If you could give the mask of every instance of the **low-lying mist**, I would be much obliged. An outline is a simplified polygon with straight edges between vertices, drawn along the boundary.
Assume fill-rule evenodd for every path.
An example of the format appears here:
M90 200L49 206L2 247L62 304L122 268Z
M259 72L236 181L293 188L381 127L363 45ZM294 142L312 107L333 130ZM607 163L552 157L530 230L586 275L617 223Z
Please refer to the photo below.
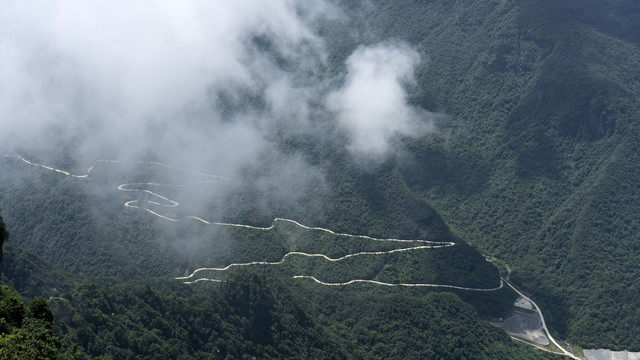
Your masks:
M407 88L414 84L413 70L424 58L403 42L386 42L361 45L346 60L344 71L336 76L329 68L327 43L317 32L319 22L345 26L348 22L343 12L329 1L259 0L158 2L120 1L103 2L61 1L6 2L0 15L0 143L3 153L22 155L37 163L48 164L82 175L98 159L131 161L131 167L103 166L100 171L127 182L151 182L165 185L138 185L139 191L120 191L117 196L129 200L155 201L148 191L177 198L181 208L163 208L173 216L197 216L214 221L248 220L263 226L277 216L294 216L303 222L322 218L324 199L331 190L322 164L285 140L298 137L312 138L314 144L339 142L358 167L371 168L395 153L398 137L421 136L434 131L433 113L407 105ZM229 179L215 184L203 184L188 172L154 176L134 173L138 161L153 161ZM101 198L99 187L92 187L93 196ZM111 184L108 193L118 184Z

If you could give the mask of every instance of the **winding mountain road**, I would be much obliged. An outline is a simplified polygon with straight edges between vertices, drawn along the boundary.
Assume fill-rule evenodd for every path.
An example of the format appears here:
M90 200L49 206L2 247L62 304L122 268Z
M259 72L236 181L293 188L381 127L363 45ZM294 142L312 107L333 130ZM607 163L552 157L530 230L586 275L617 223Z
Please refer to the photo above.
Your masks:
M219 282L223 280L195 276L200 273L206 271L214 271L223 272L235 267L241 267L255 265L281 265L289 256L317 257L332 262L338 262L349 258L361 256L375 256L403 252L450 247L455 246L455 242L385 238L377 238L364 235L358 235L343 233L338 233L326 228L306 226L294 220L283 218L275 218L270 227L260 227L242 224L226 223L209 221L196 216L188 216L181 218L173 218L159 213L144 205L150 205L169 208L177 208L181 203L150 190L149 187L185 186L182 184L170 184L147 182L127 183L118 185L117 190L125 192L141 192L151 197L154 200L131 200L124 203L124 207L140 209L165 220L175 222L191 219L209 225L244 228L262 231L268 231L273 229L277 222L287 222L303 229L325 232L335 236L363 239L380 242L393 242L417 245L385 251L365 251L352 253L336 258L332 258L324 254L313 254L296 251L288 252L277 262L260 261L241 263L233 263L224 267L214 268L200 268L193 271L190 275L174 278L188 284L204 281ZM222 181L229 181L224 177L190 170L157 162L109 160L97 160L90 166L84 174L73 174L67 171L30 161L18 155L5 155L5 157L18 159L29 165L52 171L71 177L81 179L87 179L98 163L128 163L153 165L195 174L211 179L193 183L206 183ZM370 279L353 279L346 282L331 283L322 281L312 276L304 275L295 275L294 279L308 279L325 286L346 286L357 283L367 283L384 286L401 287L433 287L482 292L495 291L503 287L504 282L501 278L499 286L492 288L475 288L444 284L418 283L388 283Z
M200 268L193 271L190 275L176 278L186 284L191 284L199 282L222 282L225 280L203 277L196 277L200 272L213 271L223 272L235 267L241 267L255 265L280 265L290 256L316 257L332 262L338 262L349 258L361 256L375 256L400 252L442 248L456 246L455 242L442 242L423 240L417 240L386 238L377 238L364 235L358 235L343 233L338 233L326 228L306 226L294 220L283 218L275 218L270 227L260 227L248 225L208 221L196 216L188 216L179 219L166 216L148 208L145 204L170 208L177 208L181 203L150 190L149 187L185 186L182 184L170 184L147 182L145 183L129 183L117 185L117 190L125 192L142 192L155 200L131 200L124 203L124 207L140 209L165 220L175 222L191 219L210 225L244 228L260 231L268 231L273 229L279 221L292 224L303 229L325 232L335 236L364 239L372 241L406 243L414 246L383 251L365 251L352 253L336 258L332 258L324 254L313 254L296 251L288 252L277 262L260 261L241 263L233 263L224 267L212 268ZM313 276L305 275L294 275L293 279L308 279L324 286L346 286L358 283L367 283L381 286L396 287L422 287L445 288L468 291L487 292L501 290L505 283L523 298L530 301L538 315L546 335L555 346L562 351L562 355L578 360L579 358L562 347L551 335L539 307L536 303L513 286L508 280L500 278L499 286L492 288L475 288L444 284L418 283L388 283L370 279L354 279L344 282L331 283L320 280ZM97 160L90 166L84 174L73 174L67 171L29 161L18 155L5 155L5 157L18 159L27 164L78 179L87 179L98 163L110 164L128 163L153 165L191 173L210 178L210 180L193 183L207 183L223 181L229 181L225 177L203 173L157 162L106 160Z
M501 278L502 282L506 282L509 287L510 287L524 299L530 302L534 307L540 319L543 328L548 338L556 347L562 351L562 355L568 356L574 359L579 360L583 360L568 351L557 342L551 335L549 331L539 306L535 302L513 286L510 282Z

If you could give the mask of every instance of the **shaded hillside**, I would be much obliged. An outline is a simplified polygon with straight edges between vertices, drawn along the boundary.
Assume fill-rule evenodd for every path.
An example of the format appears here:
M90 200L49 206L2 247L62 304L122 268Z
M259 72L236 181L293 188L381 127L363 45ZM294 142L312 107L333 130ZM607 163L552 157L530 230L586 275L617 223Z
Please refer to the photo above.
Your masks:
M220 219L239 226L208 225L180 214L166 213L185 221L172 222L141 210L122 206L127 199L116 188L118 183L104 185L97 174L88 179L74 179L64 175L7 161L4 166L7 174L24 171L21 181L5 180L2 185L4 195L0 197L9 208L7 220L15 233L10 258L6 263L6 280L27 296L57 296L59 292L69 288L72 279L90 278L100 283L111 283L160 277L186 276L197 268L216 267L253 262L279 262L291 251L325 255L335 259L367 251L386 252L398 247L413 247L412 242L394 244L383 239L390 238L414 240L436 241L436 245L456 242L455 246L406 252L357 256L335 262L320 257L290 256L281 265L253 264L250 270L286 277L300 275L313 276L327 282L345 282L356 279L374 280L392 283L425 283L480 288L493 288L499 285L499 271L472 247L452 236L447 226L433 208L410 192L397 171L387 168L371 173L331 164L336 173L330 179L333 191L326 204L326 222L339 232L379 237L377 241L338 235L272 220L278 215L274 210L258 210L259 216ZM217 279L226 279L226 271L216 271L208 275ZM489 317L504 310L495 308L483 316ZM272 215L271 223L259 221ZM263 227L243 227L257 223Z
M68 349L64 349L53 330L53 314L45 299L37 297L32 299L26 307L20 295L11 287L2 284L0 288L0 358L7 359L43 358L54 359L64 359L68 360L75 359L78 352L77 346L72 346ZM0 267L2 263L2 248L9 235L1 215L0 217ZM13 258L13 252L9 252L6 257ZM28 285L35 288L32 284Z
M3 256L3 245L5 241L7 241L10 235L8 231L6 230L6 226L3 221L1 215L0 216L0 278L2 274Z
M74 284L74 277L58 269L50 263L46 262L36 255L19 247L11 242L4 244L4 262L1 269L3 275L2 284L6 284L13 288L25 298L30 299L38 296L47 297L59 295L60 292L70 289Z
M587 346L639 349L640 314L633 310L639 308L637 266L639 260L636 210L640 208L638 174L638 128L640 88L639 8L636 1L576 1L542 1L374 2L375 8L359 8L360 20L377 39L404 39L420 49L429 63L418 71L418 86L412 100L428 109L442 111L451 117L441 124L441 134L416 141L405 142L412 157L399 166L405 180L415 193L433 205L459 236L511 265L515 281L536 295L551 313L550 325L576 343Z
M553 0L368 1L358 2L336 1L346 15L341 21L318 22L318 30L329 50L325 75L332 81L345 74L345 61L360 44L406 42L419 52L423 61L416 71L416 84L407 84L410 104L445 115L436 118L438 132L421 138L403 138L400 151L374 167L364 168L351 158L334 124L323 115L319 119L322 136L275 130L269 136L282 153L317 167L325 184L315 184L293 203L258 194L260 175L271 170L267 161L249 169L226 199L203 209L219 217L210 220L269 227L274 217L284 217L350 234L457 242L456 246L438 254L402 259L405 269L372 261L371 279L381 274L398 281L413 277L404 270L411 269L425 278L482 286L494 284L498 273L474 247L510 265L512 280L531 293L549 314L548 323L565 338L582 346L640 350L640 268L639 221L636 215L640 206L640 128L640 10L637 1ZM289 238L278 230L216 230L196 222L172 222L139 209L123 207L131 199L98 175L81 180L5 158L0 160L0 203L16 244L65 272L92 278L102 285L134 279L143 282L158 277L190 274L195 268L244 261L278 261L290 248ZM127 313L122 324L111 315L123 298L110 299L110 291L125 291L120 288L81 287L70 292L97 306L84 312L80 301L68 306L79 315L64 325L89 354L142 352L136 342L121 348L113 340L128 332L168 357L184 351L184 332L192 331L200 337L190 351L215 344L203 326L154 324L167 301L177 307L189 302L132 285L130 302L148 310L146 320ZM402 357L401 328L411 323L416 332L435 326L436 320L415 324L405 318L412 312L394 299L373 299L380 307L364 315L346 306L341 318L298 324L280 306L287 302L259 276L253 280L278 311L274 326L291 321L291 329L316 331L322 341L291 352L315 356L324 347L335 350L344 344L316 328L320 323L357 344L362 357ZM505 336L476 323L471 310L450 295L434 294L425 297L439 306L426 312L468 313L474 321L461 327L465 319L450 317L456 338L481 328L501 340ZM296 333L270 340L278 347L268 348L260 337L226 352L235 355L264 351L274 357L294 342L314 340ZM441 351L452 356L468 355L467 349L477 349L488 356L511 357L509 350L491 352L460 340L441 350L425 341L424 358ZM232 308L198 304L206 315L227 311L224 324L246 326L246 317ZM258 112L266 108L260 93L235 98L232 105ZM498 313L511 301L510 294L499 293L498 306L475 303L482 316ZM96 337L96 328L118 325L120 332ZM30 281L15 262L13 281ZM83 168L62 154L50 155L71 167ZM150 181L151 175L142 171L126 182ZM388 343L375 347L376 335L370 328L379 329ZM389 318L390 329L370 319ZM170 209L166 217L193 215ZM279 180L303 175L294 171L275 178ZM390 303L400 309L400 315L385 310ZM326 104L314 104L312 113L321 112ZM141 199L154 199L153 194L139 192ZM172 343L171 351L164 351L161 342ZM265 193L271 194L272 184L263 184ZM353 295L352 304L367 298ZM14 285L32 294L24 283ZM420 307L429 305L401 298ZM189 314L197 322L202 314ZM460 296L473 304L469 294Z
M223 359L256 357L267 359L409 359L473 358L478 359L550 359L561 358L513 341L500 329L481 321L474 309L451 293L432 293L424 297L375 295L360 291L325 291L313 283L309 288L287 280L279 280L245 272L236 273L226 284L194 289L163 281L148 285L123 285L102 287L86 282L52 305L60 320L59 325L67 341L76 341L87 354L126 359Z

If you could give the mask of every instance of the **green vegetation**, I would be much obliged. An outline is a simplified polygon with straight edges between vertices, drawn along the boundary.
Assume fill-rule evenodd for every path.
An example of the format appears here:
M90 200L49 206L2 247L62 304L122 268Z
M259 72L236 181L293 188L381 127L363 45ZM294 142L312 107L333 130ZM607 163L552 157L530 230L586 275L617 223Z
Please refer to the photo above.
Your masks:
M3 221L0 213L0 277L1 277L3 261L3 245L6 240L8 240L10 233L6 230L6 226Z
M42 298L35 298L30 301L28 309L23 303L19 295L13 290L6 286L0 286L0 359L72 359L76 358L78 350L76 346L71 346L68 350L64 349L53 330L53 314L46 301Z
M359 26L366 26L381 39L403 39L417 47L430 62L417 72L418 84L411 98L417 104L449 115L449 119L440 123L441 134L404 142L413 159L398 167L409 189L436 208L457 235L513 268L512 279L536 296L537 302L550 311L549 325L573 342L585 347L640 350L640 308L638 268L638 220L634 215L640 204L638 181L638 127L640 91L638 33L639 9L635 1L490 1L372 2L377 6L352 9Z
M471 247L451 236L433 209L409 196L407 188L394 189L393 182L399 180L397 172L377 178L370 175L359 175L381 189L389 187L382 199L360 201L355 195L349 202L347 190L338 193L348 203L359 203L359 209L382 227L370 230L370 235L421 236L436 240L438 232L444 241L456 240L457 246L414 251L410 256L393 254L338 264L300 258L284 267L250 268L277 276L267 277L243 271L225 273L226 283L185 285L175 280L154 280L157 274L142 267L117 267L117 249L135 234L171 234L198 238L221 237L235 240L224 245L225 252L202 263L224 265L234 261L279 260L287 250L321 252L336 257L363 250L376 251L398 248L397 244L332 235L322 231L304 229L288 222L277 222L272 230L207 226L194 221L156 224L154 217L136 209L109 212L107 200L92 207L89 183L41 172L42 180L6 182L5 198L22 213L38 209L40 228L29 218L24 220L34 228L29 228L14 218L8 223L16 223L15 239L24 237L37 243L39 237L46 238L51 228L59 228L58 247L34 248L30 252L12 243L7 254L16 257L6 261L7 281L34 295L54 296L51 301L56 318L56 327L65 344L78 344L82 357L102 356L117 358L209 358L218 354L223 358L242 358L246 355L270 358L412 358L434 358L454 356L481 358L539 358L539 354L531 348L512 342L502 331L483 322L474 309L463 303L454 295L423 289L381 289L377 286L362 284L343 289L326 288L307 280L294 280L289 277L300 272L329 281L343 281L361 277L393 282L435 282L464 286L495 287L499 273ZM194 269L198 264L169 245L159 246L161 238L151 242L140 241L128 244L130 251L149 254L144 260L151 264L166 261L165 268ZM456 294L475 306L485 318L505 312L513 301L514 294L504 289L494 293L474 294L459 290ZM396 202L397 211L410 211L413 219L427 219L418 227L409 222L399 222L403 227L383 227L385 202ZM80 247L72 246L74 239L63 235L72 227L61 220L67 217L87 226L81 233L86 242ZM94 246L107 230L112 235L110 247ZM47 206L35 206L40 196L34 188L46 192ZM110 257L107 263L91 262L91 253ZM389 320L390 329L373 326L381 316ZM76 213L73 209L87 209L92 217ZM421 320L409 326L408 320L419 316ZM82 270L72 276L66 275L73 268ZM89 281L77 281L91 276L99 285ZM416 204L401 210L399 203ZM130 279L126 278L133 270L141 271ZM413 315L415 308L422 309L420 315ZM416 334L415 338L407 340L407 334ZM378 305L361 308L364 303ZM53 204L70 204L69 208ZM106 270L112 276L102 277ZM59 256L72 263L59 261Z
M404 40L420 52L425 61L416 71L417 84L409 89L411 104L447 115L438 119L438 133L416 139L402 139L402 155L366 171L353 162L339 138L320 141L303 136L273 137L286 153L298 155L324 170L329 191L318 195L323 201L315 207L290 206L273 199L259 199L251 175L224 200L205 209L220 221L268 227L276 216L345 233L387 238L421 239L456 242L455 247L335 263L293 256L280 266L253 266L250 273L231 271L225 284L198 284L192 288L161 278L186 275L200 267L252 261L279 261L287 251L321 252L335 257L356 251L388 249L389 244L373 244L279 223L270 231L209 226L193 221L166 223L139 209L122 208L128 198L114 188L120 179L99 168L89 181L73 179L7 159L0 160L0 203L13 237L4 260L4 281L28 297L59 295L53 310L65 343L77 342L88 356L108 355L117 358L207 358L214 351L221 356L375 358L537 358L548 356L509 340L504 333L479 320L502 314L513 299L509 290L486 294L405 289L380 289L364 283L337 290L290 277L297 274L312 275L326 281L344 281L359 277L394 282L432 282L474 287L495 287L499 273L480 253L510 267L512 281L532 294L547 314L547 324L562 337L583 348L640 349L640 244L639 240L640 173L640 7L635 0L366 1L336 1L349 20L318 25L329 51L327 73L341 74L345 60L359 44ZM131 175L135 179L163 178L175 175L149 167ZM9 236L0 220L0 246Z
M58 323L66 341L76 342L91 356L102 355L106 358L131 359L238 359L254 357L268 359L386 359L393 358L432 359L453 358L502 359L513 358L526 359L559 358L512 341L503 331L480 320L474 309L449 293L432 293L419 297L399 295L369 294L365 291L327 290L316 285L278 279L241 271L232 275L226 283L193 287L162 281L149 285L128 284L102 287L86 282L65 296L65 300L57 300L54 307L62 320Z
M583 358L585 357L583 348L580 347L580 346L573 344L571 345L573 353L577 356L581 358Z
M289 252L294 251L325 255L335 258L360 252L376 252L419 246L425 243L396 243L335 235L319 230L305 229L291 223L279 221L269 230L203 224L190 218L176 223L162 220L139 209L122 209L122 204L129 199L116 190L118 183L107 183L96 174L92 178L79 180L27 166L25 180L0 182L5 188L3 202L13 209L7 218L20 245L7 248L12 256L6 263L7 282L28 296L56 296L81 278L88 277L101 284L185 275L200 267L223 267L230 264L261 261L278 262ZM250 270L281 276L309 275L328 282L344 282L355 279L367 279L393 283L434 283L479 288L494 288L499 284L499 272L470 246L452 236L443 221L431 207L410 193L396 170L388 167L374 174L347 168L345 163L331 180L334 190L325 221L336 230L382 238L419 239L443 242L456 242L456 246L433 249L424 249L380 255L365 255L334 262L318 257L290 256L280 265L251 265ZM204 276L225 279L227 272L207 271ZM273 223L254 219L245 222L267 227ZM241 222L245 220L241 215L239 219L220 219L227 222ZM21 169L22 164L8 161L16 169ZM265 218L270 213L266 210L257 219ZM177 218L183 214L168 214ZM32 212L41 216L27 216ZM345 158L333 164L342 164ZM95 195L102 188L103 194ZM44 195L45 203L39 204Z
M29 299L38 296L57 296L61 292L68 290L76 284L77 278L57 269L53 265L34 254L21 248L11 242L5 243L4 262L2 268L2 272L4 276L3 283L10 286L23 296Z

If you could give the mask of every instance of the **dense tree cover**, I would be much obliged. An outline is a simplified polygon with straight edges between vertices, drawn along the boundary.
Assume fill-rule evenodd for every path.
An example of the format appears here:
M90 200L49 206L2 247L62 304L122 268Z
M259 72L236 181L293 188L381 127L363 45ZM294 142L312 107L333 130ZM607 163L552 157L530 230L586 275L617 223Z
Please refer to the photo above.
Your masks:
M68 349L64 349L53 329L53 314L46 300L42 298L35 298L30 301L27 308L16 291L4 285L0 287L0 359L72 359L76 358L78 351L77 347L72 345Z
M162 286L173 290L169 296L146 285L120 285L100 288L89 282L84 283L58 303L56 312L61 314L63 332L68 333L68 339L78 342L85 351L92 355L103 355L107 358L172 359L250 358L254 356L262 358L341 358L330 338L324 335L321 328L314 324L287 288L254 274L242 274L223 284L186 296L177 295L185 285L173 283Z
M330 52L328 72L340 74L345 60L359 44L382 41L405 41L421 52L424 62L416 71L417 84L410 89L410 103L448 115L438 120L439 133L418 139L404 139L404 155L365 171L354 164L337 139L321 143L303 136L276 139L286 151L297 153L326 170L329 191L321 211L293 208L272 199L258 199L249 176L246 186L212 209L225 209L220 220L268 226L275 216L289 217L337 231L383 237L421 238L459 242L459 246L438 252L424 252L408 261L391 258L343 267L327 267L325 262L293 260L284 268L250 269L287 276L302 270L339 281L363 273L372 278L398 280L411 278L483 286L495 283L497 273L473 247L465 245L462 239L510 266L512 279L531 293L549 314L548 323L572 342L583 346L640 350L640 289L637 210L640 206L638 133L637 120L640 115L640 49L640 9L635 1L568 0L416 1L372 1L362 2L336 1L348 16L343 24L319 25ZM20 167L31 175L20 179L13 171L0 171L0 200L17 245L43 258L61 271L93 277L100 284L188 273L196 267L240 261L279 260L287 250L304 248L336 254L362 246L310 233L294 234L282 227L266 232L220 229L187 223L158 225L157 218L134 209L122 209L123 196L116 191L95 191L114 178L95 176L103 184L73 180L58 174L41 171L4 160L3 166ZM15 261L10 281L25 291L35 286L22 285L29 279L46 279L36 273L26 276ZM505 308L482 301L473 305L485 316ZM268 206L244 207L259 200ZM473 302L474 295L460 294L465 301ZM418 267L420 272L406 273L406 269ZM186 247L183 239L197 239ZM496 303L507 304L507 294ZM35 287L47 291L41 280ZM148 176L141 170L139 180Z
M67 351L62 346L53 330L53 314L46 300L40 297L36 297L31 300L28 307L25 306L19 294L9 286L4 285L0 287L0 359L75 359L78 353L77 346L71 345ZM8 239L9 235L1 215L0 217L0 271L2 271L2 252L3 242Z
M199 284L193 287L162 281L150 286L129 284L102 287L86 282L57 301L54 307L61 321L60 325L67 341L76 341L87 354L104 358L133 359L241 359L245 358L338 359L442 359L467 358L482 359L515 358L528 359L555 358L550 355L511 341L503 331L480 320L476 312L451 293L433 293L421 298L402 295L375 295L360 291L326 291L313 283L308 286L242 271L236 273L224 284Z
M342 332L344 337L355 337L357 344L363 344L362 349L354 348L353 352L360 358L445 359L470 359L480 358L495 359L518 358L560 358L540 351L533 351L525 345L510 341L504 332L485 323L475 323L479 320L474 310L453 294L432 292L425 296L414 297L395 294L391 295L375 296L352 292L337 292L325 297L321 302L322 315L339 322L339 326L329 324L330 328Z
M382 237L444 241L457 241L452 236L447 226L439 215L432 207L409 191L398 171L389 165L380 167L374 171L360 169L344 158L345 154L335 153L329 155L329 159L325 165L329 170L329 179L332 185L331 201L326 207L327 225L339 231Z
M412 101L430 110L445 112L450 118L440 123L441 134L404 143L413 158L398 167L409 188L435 207L451 226L454 233L510 265L513 279L536 296L542 306L550 311L550 326L582 346L640 350L639 278L635 275L638 262L638 220L634 215L640 205L638 178L638 131L640 80L636 75L640 67L639 30L640 9L636 1L470 1L372 1L366 7L343 1L355 28L364 27L378 36L366 36L371 41L403 39L419 49L428 62L416 72L418 84L412 94ZM338 63L362 40L351 32L352 39L335 42ZM342 29L327 29L327 33L338 37Z
M2 272L3 258L3 245L5 241L9 239L9 233L6 229L6 225L5 225L1 215L0 213L0 277Z
M362 251L381 251L420 245L376 241L335 235L319 230L304 229L287 222L275 222L271 230L206 225L190 219L177 223L162 220L139 209L123 209L122 204L129 199L115 189L121 179L110 179L106 168L103 174L92 173L92 178L79 180L9 161L5 164L15 171L25 171L25 178L18 181L5 180L4 202L12 209L9 218L17 243L29 251L14 246L9 249L13 255L6 264L7 280L26 295L52 296L68 288L74 279L64 274L74 274L76 278L88 276L99 282L106 283L160 276L185 275L200 267L223 267L229 264L259 261L279 262L287 252L294 251L325 255L335 258ZM408 191L397 171L388 166L375 173L350 168L344 153L331 162L335 172L330 179L334 190L327 205L327 215L324 221L333 229L347 233L394 238L457 242L456 246L438 249L425 249L402 253L354 257L338 262L330 262L318 257L291 256L281 265L253 265L251 270L283 276L309 275L328 282L343 282L355 279L369 279L395 283L432 283L485 288L497 287L499 280L498 271L470 246L452 236L444 222L433 209ZM272 214L264 209L263 216L248 219L238 213L239 218L222 218L226 222L237 222L263 226L272 225L273 218L268 222L258 220ZM207 272L205 276L223 280L226 272ZM30 252L45 259L45 263L39 263ZM187 214L167 214L178 218ZM103 184L108 179L116 182ZM154 209L165 214L165 209Z
M35 177L15 177L21 170L32 168L19 165L16 171L3 171L0 175L3 179L3 190L0 197L4 207L11 210L5 212L5 220L14 235L14 243L40 256L62 271L74 274L108 277L133 278L139 276L140 272L150 273L157 268L155 275L165 274L172 269L157 256L148 256L149 253L157 254L162 243L152 241L159 232L152 225L152 219L143 217L132 217L126 212L122 212L122 203L114 190L107 188L98 192L98 187L88 188L88 183L46 172L37 172ZM150 247L144 255L139 251L146 246ZM18 188L12 187L8 184L20 184Z
M10 242L5 244L4 261L2 268L3 277L2 283L10 286L24 297L28 299L38 296L57 296L60 292L68 290L76 283L78 277L72 276L56 268L55 266L36 255L28 251L23 249L17 245Z
M437 359L446 358L553 358L511 341L503 331L480 320L475 310L450 293L431 293L410 288L401 295L394 291L382 291L374 286L362 286L344 290L331 290L311 282L290 280L284 281L244 271L232 272L225 283L187 286L171 280L148 281L144 284L128 284L100 286L86 280L50 300L56 315L56 327L71 350L64 352L52 329L53 313L44 299L35 297L26 308L15 292L2 286L0 310L3 327L2 346L3 356L9 358L64 358L101 356L105 358L167 359L302 358L363 358L372 359L403 358ZM345 244L322 232L301 229L288 223L280 223L274 230L276 238L287 238L295 250L318 250L334 256L363 246L362 239ZM37 292L40 287L27 279L41 280L36 284L49 284L50 280L43 276L48 267L36 256L18 248L10 250L9 255L18 257L7 262L11 280ZM476 307L511 298L511 293L476 301ZM472 253L460 256L463 260L474 259ZM77 344L81 352L78 356L72 344ZM504 305L492 311L505 311ZM68 277L64 284L74 284ZM386 265L394 264L387 258ZM236 234L237 239L247 238Z
M34 211L42 217L24 220L29 224L20 224L19 217L13 219L20 235L29 238L22 245L36 244L46 238L51 228L62 228L56 232L58 247L32 247L34 254L15 245L8 250L12 258L6 261L7 281L18 286L31 296L41 294L51 295L61 334L67 334L65 342L79 344L87 356L170 358L185 354L198 358L208 358L214 350L241 359L243 354L262 354L273 358L327 357L345 358L360 339L349 337L349 346L340 342L349 334L348 328L336 325L339 335L323 329L333 326L317 321L307 324L296 307L262 320L258 315L275 310L268 309L255 312L257 304L243 305L241 310L224 307L225 302L235 307L249 299L266 299L266 306L290 301L291 290L281 284L266 290L260 286L238 293L223 290L228 283L216 286L204 293L184 294L183 284L161 285L161 291L150 290L149 285L114 285L102 287L86 282L78 286L76 279L91 275L100 284L118 283L131 278L150 283L159 270L118 265L120 252L112 249L120 247L134 253L146 254L148 264L165 262L161 269L173 268L176 274L199 267L258 260L277 261L288 251L302 251L338 257L352 252L390 250L400 245L334 235L318 230L308 230L280 221L270 231L241 228L216 229L190 221L178 224L158 222L150 215L135 209L112 211L93 205L88 184L59 175L53 177L36 169L44 178L18 182L5 197L22 212ZM390 282L429 282L474 287L494 287L498 285L498 272L477 251L459 240L455 247L414 251L408 256L402 253L349 259L342 263L330 263L318 258L293 258L281 266L252 266L251 270L287 277L300 274L313 275L323 280L340 282L358 278L367 278ZM380 225L369 229L357 224L365 233L378 236L417 237L438 240L456 241L432 209L411 197L403 186L399 192L391 184L398 181L398 173L388 172L377 179L371 175L359 175L381 190L388 186L382 199L361 201L346 190L338 194L349 203L360 203L358 211L370 212L369 220ZM234 240L217 249L225 252L205 259L178 253L175 248L158 246L162 238L150 243L135 235L145 233L149 236L175 236L216 239L222 237ZM508 291L487 295L463 295L488 318L506 312L515 296ZM392 202L398 210L404 202L413 219L425 216L421 226L409 221L384 225L384 202ZM384 358L407 350L395 342L388 346L391 352L369 349L363 344L356 358ZM308 280L293 280L300 286L314 289L315 296L321 299L324 288ZM422 348L412 356L427 358L443 349L432 350L432 345ZM507 338L499 338L499 342L506 342L507 352L529 354L528 350L513 346ZM45 206L36 211L34 202L39 201L34 187L48 196ZM86 224L87 230L79 233L63 220L68 216L79 225ZM371 292L376 287L356 285L354 294ZM111 234L109 247L98 246L105 232ZM460 326L485 326L475 314L475 321ZM274 337L274 328L295 338ZM253 334L259 327L255 324L264 322L262 335ZM352 218L341 225L345 228L358 223ZM221 274L234 283L235 272ZM483 349L487 354L502 353L496 349ZM355 192L364 197L374 190ZM335 296L333 308L342 302ZM142 343L122 339L146 339ZM390 213L390 219L400 219L399 215ZM89 211L91 217L74 211ZM98 203L109 206L109 198ZM300 338L301 334L310 334L313 338ZM221 322L214 327L212 321L219 318ZM355 301L351 312L358 311ZM106 254L94 259L92 254ZM291 344L313 344L299 347ZM71 270L75 276L65 275ZM343 321L335 317L331 322ZM14 200L23 195L23 201ZM55 270L59 266L67 271Z

